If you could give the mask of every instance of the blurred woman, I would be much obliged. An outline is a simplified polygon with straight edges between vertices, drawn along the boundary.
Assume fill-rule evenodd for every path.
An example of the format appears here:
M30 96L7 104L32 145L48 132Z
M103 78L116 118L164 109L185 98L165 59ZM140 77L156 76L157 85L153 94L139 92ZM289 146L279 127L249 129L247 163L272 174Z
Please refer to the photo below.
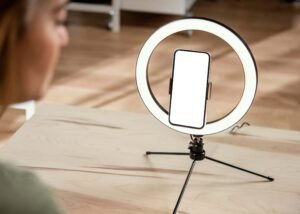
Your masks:
M29 100L37 100L43 97L52 79L57 62L62 48L68 44L68 36L65 24L67 16L66 6L67 0L0 0L0 107L0 115L8 105ZM54 200L48 188L43 184L31 173L11 165L0 162L0 214L36 213L51 214L61 213Z

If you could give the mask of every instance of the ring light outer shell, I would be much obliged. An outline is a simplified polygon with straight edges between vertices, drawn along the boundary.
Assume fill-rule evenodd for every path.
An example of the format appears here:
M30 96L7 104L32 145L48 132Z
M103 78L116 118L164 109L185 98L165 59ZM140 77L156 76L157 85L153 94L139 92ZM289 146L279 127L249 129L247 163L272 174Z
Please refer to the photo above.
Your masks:
M195 135L208 135L218 133L227 129L236 124L248 111L255 97L257 86L257 71L255 61L251 52L247 45L240 36L228 27L222 24L212 20L199 18L189 18L172 22L162 27L152 34L150 38L145 43L138 57L136 68L136 79L139 92L144 103L152 114L165 125L177 131L188 134ZM207 123L202 129L196 129L171 125L168 120L168 113L157 102L151 90L148 79L148 67L149 61L154 50L159 44L162 41L172 34L183 31L187 31L188 30L193 30L202 31L213 34L222 39L231 46L238 55L243 66L245 78L245 85L243 94L238 105L227 115L215 121Z

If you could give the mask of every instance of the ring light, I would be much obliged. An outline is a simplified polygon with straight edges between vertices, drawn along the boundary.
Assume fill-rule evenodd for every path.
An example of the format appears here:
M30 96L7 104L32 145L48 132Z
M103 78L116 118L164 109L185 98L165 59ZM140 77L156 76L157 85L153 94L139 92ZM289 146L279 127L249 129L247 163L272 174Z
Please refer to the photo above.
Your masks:
M228 27L222 24L212 20L200 18L188 18L172 22L162 27L152 34L150 38L145 43L138 57L136 68L136 79L139 92L143 101L149 110L156 118L169 127L180 132L195 135L209 135L223 131L229 128L235 124L246 114L254 99L257 87L257 71L255 61L250 50L247 45L238 34ZM195 30L207 32L217 36L222 39L230 45L239 57L243 66L245 77L245 85L243 94L238 105L230 113L216 121L209 122L201 129L175 126L170 124L168 118L168 114L165 109L162 108L155 98L151 90L148 79L148 66L150 58L154 50L159 44L162 41L171 35L183 31L187 31L190 30Z

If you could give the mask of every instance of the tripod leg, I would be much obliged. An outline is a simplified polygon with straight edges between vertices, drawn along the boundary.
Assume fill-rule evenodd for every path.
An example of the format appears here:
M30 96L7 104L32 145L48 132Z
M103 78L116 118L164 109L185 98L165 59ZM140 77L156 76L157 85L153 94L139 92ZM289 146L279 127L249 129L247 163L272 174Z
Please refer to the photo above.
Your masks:
M236 169L252 174L266 179L270 181L274 181L274 178L270 177L254 172L238 167L224 162L219 160L217 160L213 158L206 156L205 157L206 159L222 164Z
M147 151L146 154L147 155L189 155L189 153L185 153L175 152L151 152Z
M193 171L194 165L195 167L196 160L194 160L192 164L186 179L183 187L180 194L175 207L173 213L174 214L176 214L177 210L179 206L183 195L185 191L191 175Z

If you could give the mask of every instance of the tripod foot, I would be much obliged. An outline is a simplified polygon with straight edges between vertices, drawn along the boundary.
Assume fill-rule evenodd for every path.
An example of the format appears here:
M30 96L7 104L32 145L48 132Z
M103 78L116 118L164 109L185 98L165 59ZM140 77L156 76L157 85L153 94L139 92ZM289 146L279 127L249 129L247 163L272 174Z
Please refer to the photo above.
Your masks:
M213 158L206 156L205 155L205 159L207 159L211 161L216 162L220 164L222 164L228 166L232 168L234 168L241 171L247 172L247 173L255 175L266 179L271 182L274 181L274 178L260 174L246 169L230 164L227 163Z
M187 156L190 154L188 153L173 152L152 152L148 151L147 150L146 155L183 155Z
M173 211L173 214L176 214L182 198L185 191L188 183L189 181L194 168L195 164L197 160L195 160L193 161L188 174L185 181L184 186L183 186L180 194L175 207Z

